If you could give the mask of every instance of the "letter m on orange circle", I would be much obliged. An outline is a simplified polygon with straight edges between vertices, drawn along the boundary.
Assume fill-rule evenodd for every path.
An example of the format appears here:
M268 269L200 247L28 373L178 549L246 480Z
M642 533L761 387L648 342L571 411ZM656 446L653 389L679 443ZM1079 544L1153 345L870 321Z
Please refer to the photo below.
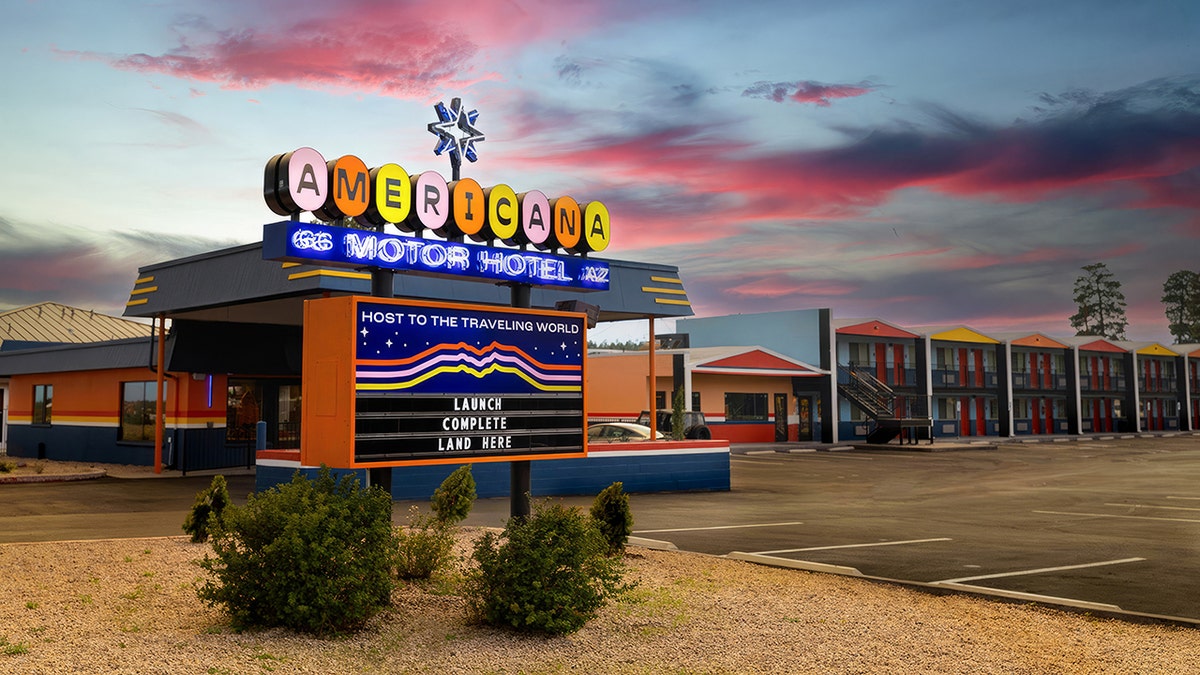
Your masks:
M335 161L331 171L330 179L332 183L332 197L337 211L346 216L354 217L362 215L368 207L368 187L370 180L369 172L364 162L354 155L346 155Z

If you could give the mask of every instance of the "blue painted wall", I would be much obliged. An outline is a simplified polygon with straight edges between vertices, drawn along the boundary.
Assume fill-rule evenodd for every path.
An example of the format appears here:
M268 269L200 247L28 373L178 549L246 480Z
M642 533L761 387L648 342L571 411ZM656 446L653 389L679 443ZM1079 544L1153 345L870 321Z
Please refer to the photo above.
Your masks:
M818 367L823 363L820 351L822 327L819 309L811 309L713 317L676 319L676 332L689 333L690 347L749 346L760 346Z
M533 496L595 495L614 482L621 481L626 492L637 493L672 491L724 491L730 489L730 456L726 453L706 453L702 454L646 455L534 461L531 465L531 492ZM392 497L398 500L427 500L457 465L438 465L393 468ZM474 463L472 471L480 498L509 496L510 466L508 462ZM295 468L258 465L256 472L256 490L261 491L291 480ZM318 469L306 468L301 471L305 476L316 476ZM366 484L366 470L357 470L360 483Z

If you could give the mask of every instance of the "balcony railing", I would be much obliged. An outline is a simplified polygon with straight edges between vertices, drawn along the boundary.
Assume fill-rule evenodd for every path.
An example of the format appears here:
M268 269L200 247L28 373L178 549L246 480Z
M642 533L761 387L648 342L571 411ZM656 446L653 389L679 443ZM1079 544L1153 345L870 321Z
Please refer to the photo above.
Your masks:
M998 374L994 371L983 371L982 376L982 384L979 384L978 371L972 370L967 370L965 380L958 369L934 369L932 373L932 384L935 389L940 388L952 387L965 389L978 388L994 389L998 384Z
M1110 376L1082 375L1080 378L1080 386L1082 391L1089 392L1123 392L1126 388L1126 381L1123 375Z

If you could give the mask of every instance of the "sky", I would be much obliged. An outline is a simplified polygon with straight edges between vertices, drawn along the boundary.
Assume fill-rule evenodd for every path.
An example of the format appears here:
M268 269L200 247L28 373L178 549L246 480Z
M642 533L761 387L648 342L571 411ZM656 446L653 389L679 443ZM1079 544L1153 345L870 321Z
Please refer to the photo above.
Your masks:
M1072 287L1083 266L1102 261L1123 286L1131 340L1171 342L1160 296L1169 273L1200 268L1200 9L1195 0L1083 1L789 0L732 3L703 0L544 0L486 1L290 0L184 1L4 0L0 112L0 308L50 300L120 315L140 266L261 239L261 225L278 219L262 201L262 170L270 156L309 145L330 159L354 153L371 166L395 162L413 174L433 169L449 177L448 158L434 155L433 104L456 97L479 112L479 161L463 164L463 177L606 203L612 219L612 245L601 257L677 265L697 316L828 307L836 318L879 318L902 326L965 325L977 330L1071 335ZM647 331L642 322L597 327L593 340L625 340Z

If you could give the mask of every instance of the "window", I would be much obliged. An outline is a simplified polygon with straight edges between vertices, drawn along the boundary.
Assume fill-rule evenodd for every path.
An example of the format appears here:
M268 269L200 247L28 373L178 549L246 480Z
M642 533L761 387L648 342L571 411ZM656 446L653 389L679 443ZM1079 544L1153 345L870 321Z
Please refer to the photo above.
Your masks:
M126 382L121 385L121 418L118 430L118 440L126 442L151 442L155 439L156 381L139 381L137 382Z
M227 390L227 400L226 441L232 443L254 443L256 439L256 426L258 421L262 419L262 395L261 386L256 382L245 380L230 380Z
M669 410L671 409L667 402L667 392L663 391L655 391L655 404L656 410Z
M279 416L278 431L278 441L281 447L299 447L300 437L301 407L301 385L296 384L292 385L280 385L278 393L278 412Z
M48 425L52 423L52 414L53 385L35 385L33 396L33 407L32 424Z
M701 403L701 396L699 391L693 391L692 393L691 410L695 412L702 412Z
M849 365L856 366L866 366L871 365L873 354L871 350L871 345L866 343L849 343Z
M764 393L758 394L736 393L725 393L725 417L727 422L746 421L764 422L768 420L768 395Z

